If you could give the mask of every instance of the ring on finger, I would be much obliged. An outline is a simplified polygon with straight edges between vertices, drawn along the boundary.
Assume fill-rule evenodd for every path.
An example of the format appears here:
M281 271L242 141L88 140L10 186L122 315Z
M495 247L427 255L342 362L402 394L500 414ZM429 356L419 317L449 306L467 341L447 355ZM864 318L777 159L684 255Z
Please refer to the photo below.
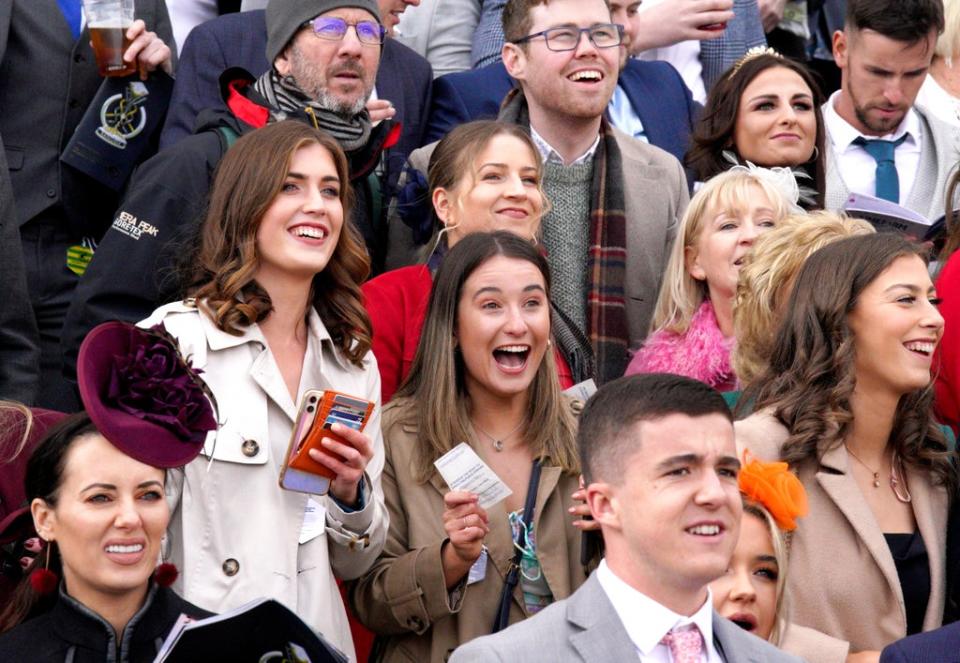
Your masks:
M463 529L465 529L469 526L468 525L467 517L463 517Z

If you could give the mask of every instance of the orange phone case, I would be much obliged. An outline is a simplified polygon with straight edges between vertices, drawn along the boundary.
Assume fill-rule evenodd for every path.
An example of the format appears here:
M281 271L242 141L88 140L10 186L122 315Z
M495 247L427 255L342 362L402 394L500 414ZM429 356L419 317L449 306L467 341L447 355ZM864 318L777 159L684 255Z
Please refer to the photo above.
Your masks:
M321 440L326 437L350 445L342 437L334 433L326 426L328 417L338 404L338 398L347 399L353 403L361 403L365 406L363 410L362 419L357 430L363 431L374 407L375 403L330 390L324 392L316 404L310 404L306 406L305 412L310 413L311 406L316 408L311 425L304 436L299 442L289 462L289 467L326 477L332 480L336 476L330 469L310 458L308 451L312 448L320 450L326 453L331 453L322 448ZM307 391L305 398L311 398L311 392Z

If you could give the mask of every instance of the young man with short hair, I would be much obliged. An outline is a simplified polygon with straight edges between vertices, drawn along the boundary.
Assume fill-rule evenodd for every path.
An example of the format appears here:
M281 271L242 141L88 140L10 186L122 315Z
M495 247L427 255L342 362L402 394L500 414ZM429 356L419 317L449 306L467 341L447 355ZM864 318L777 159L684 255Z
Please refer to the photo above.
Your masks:
M548 661L555 663L614 661L717 663L740 661L787 663L800 661L719 616L713 609L708 584L726 572L739 535L742 501L737 480L740 464L736 454L731 413L719 393L700 382L674 375L650 374L624 377L601 388L581 412L578 441L588 501L593 517L600 523L606 555L595 573L574 594L498 634L477 639L454 652L451 663L502 661Z

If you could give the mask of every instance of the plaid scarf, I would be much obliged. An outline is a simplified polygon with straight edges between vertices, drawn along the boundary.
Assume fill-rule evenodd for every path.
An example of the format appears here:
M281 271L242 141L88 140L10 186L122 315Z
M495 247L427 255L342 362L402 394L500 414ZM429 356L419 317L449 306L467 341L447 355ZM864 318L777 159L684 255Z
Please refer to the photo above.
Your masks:
M626 267L626 222L623 173L621 153L612 129L606 118L601 118L599 146L594 156L594 170L591 188L590 243L587 253L588 275L587 310L588 324L587 335L591 343L596 364L596 380L601 384L622 376L629 360L628 352L629 332L626 311L625 283ZM520 88L514 88L504 99L498 120L529 127L529 115L525 98Z

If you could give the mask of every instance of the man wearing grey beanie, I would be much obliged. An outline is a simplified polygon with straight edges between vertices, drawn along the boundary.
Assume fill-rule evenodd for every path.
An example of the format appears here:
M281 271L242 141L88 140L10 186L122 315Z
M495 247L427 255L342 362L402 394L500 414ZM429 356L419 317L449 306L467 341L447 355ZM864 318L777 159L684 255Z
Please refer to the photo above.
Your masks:
M272 0L265 14L266 46L262 51L272 65L259 77L232 66L219 76L223 106L201 111L192 134L161 150L134 173L125 197L101 243L69 310L63 341L69 377L78 346L87 331L107 318L138 321L162 303L179 298L178 284L168 276L175 271L184 241L190 241L203 212L212 174L222 155L238 136L271 122L292 118L319 127L336 138L348 156L356 202L351 219L365 239L375 273L382 268L386 234L386 199L406 159L396 148L385 151L396 143L401 127L390 118L374 124L365 105L373 89L384 45L384 33L376 0ZM399 66L395 60L390 90L400 87L416 95L409 73L417 67ZM225 46L240 49L259 40L254 33ZM407 117L413 119L429 100L417 99L417 110L404 103ZM238 14L219 18L214 23L225 21L248 22L252 17ZM138 219L133 227L149 227L150 233L129 232L131 218ZM423 60L425 87L429 88L429 65ZM406 49L393 41L386 50ZM134 279L128 278L131 268L139 275ZM263 26L263 12L248 12L257 15ZM228 67L238 59L225 58Z

